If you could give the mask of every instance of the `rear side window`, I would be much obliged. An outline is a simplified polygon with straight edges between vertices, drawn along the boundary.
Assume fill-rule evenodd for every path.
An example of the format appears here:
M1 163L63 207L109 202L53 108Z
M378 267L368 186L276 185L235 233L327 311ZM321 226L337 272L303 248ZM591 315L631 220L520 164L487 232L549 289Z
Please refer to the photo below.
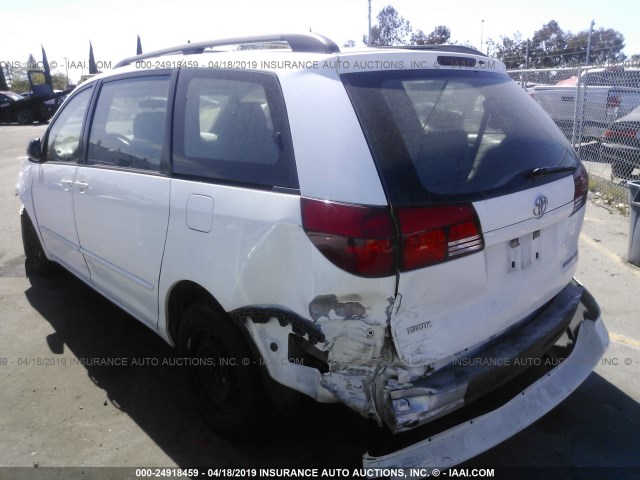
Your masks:
M167 108L170 80L168 76L130 78L107 82L102 86L93 118L89 141L89 150L87 163L143 170L159 171L164 144Z
M298 189L298 182L286 113L278 82L274 76L259 72L225 72L195 69L181 72L179 82L177 98L184 100L175 104L173 173L180 175L207 178L216 181L266 187L281 187Z
M535 178L526 174L538 167L563 166L577 166L577 160L570 146L549 117L508 77L494 73L453 70L428 71L391 71L344 74L343 79L368 141L390 200L394 205L476 200L529 188L533 185L554 180L568 172Z

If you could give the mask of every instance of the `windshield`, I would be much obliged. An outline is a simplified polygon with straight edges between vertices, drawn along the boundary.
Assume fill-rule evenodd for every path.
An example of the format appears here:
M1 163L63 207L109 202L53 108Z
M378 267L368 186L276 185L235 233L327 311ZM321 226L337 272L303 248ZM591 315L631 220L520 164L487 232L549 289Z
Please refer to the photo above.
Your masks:
M448 70L366 72L346 74L342 77L356 111L391 202L396 205L458 200L465 201L486 198L520 190L570 174L570 169L555 169L551 175L529 175L534 169L553 167L575 167L578 162L569 144L550 118L525 92L506 76L487 72Z

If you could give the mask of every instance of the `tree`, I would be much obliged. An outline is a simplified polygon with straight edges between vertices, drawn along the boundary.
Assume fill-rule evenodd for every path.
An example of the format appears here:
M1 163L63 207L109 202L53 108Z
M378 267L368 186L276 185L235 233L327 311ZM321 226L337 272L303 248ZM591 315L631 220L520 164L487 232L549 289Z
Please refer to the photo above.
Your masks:
M27 61L27 69L33 69L38 68L38 66L37 62L32 54L30 54Z
M564 59L563 54L566 53L567 41L567 36L555 20L551 20L539 30L535 32L531 41L530 55L531 57L530 65L539 68L557 67L564 65Z
M53 88L56 90L65 90L67 89L68 81L67 77L64 73L58 72L60 73L56 73L52 74Z
M400 45L407 44L411 31L410 23L400 16L393 6L389 5L381 10L377 16L378 23L371 28L371 39L367 39L367 35L363 36L363 41L367 44L374 46Z
M431 33L425 34L421 29L411 35L411 44L418 45L428 45L445 44L450 43L451 32L449 28L443 25L441 25L436 27Z
M423 30L419 29L418 28L417 32L412 32L410 40L410 44L415 45L425 45L427 41L428 36L425 34Z
M352 48L356 46L356 42L353 40L347 40L343 45L344 48Z
M7 84L6 78L4 72L3 66L0 63L0 90L8 90L9 88Z
M492 46L495 52L495 56L505 64L507 68L511 69L524 68L526 64L526 41L522 42L522 36L520 32L516 32L513 38L501 36L500 41L496 43L491 40L487 40Z
M425 44L445 44L450 42L451 32L449 28L443 25L435 27L435 29L427 36Z

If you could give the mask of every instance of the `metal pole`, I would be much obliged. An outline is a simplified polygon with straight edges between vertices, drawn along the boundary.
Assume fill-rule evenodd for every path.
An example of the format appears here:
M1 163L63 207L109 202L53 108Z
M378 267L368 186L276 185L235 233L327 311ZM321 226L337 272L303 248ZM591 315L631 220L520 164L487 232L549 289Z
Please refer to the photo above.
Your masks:
M368 0L368 30L367 45L371 47L371 0Z
M483 47L483 35L484 19L482 19L481 22L481 28L480 45L480 50L482 53Z
M588 36L588 40L586 56L586 60L585 64L588 65L590 64L590 54L591 48L592 34L595 21L593 19L590 25Z

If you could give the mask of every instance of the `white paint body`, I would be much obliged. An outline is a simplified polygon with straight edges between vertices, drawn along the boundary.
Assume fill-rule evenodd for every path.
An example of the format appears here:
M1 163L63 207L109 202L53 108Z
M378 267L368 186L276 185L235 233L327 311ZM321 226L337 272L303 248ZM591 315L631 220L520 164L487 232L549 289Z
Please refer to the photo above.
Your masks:
M313 246L301 225L300 196L346 203L387 207L387 198L363 133L339 74L354 70L356 61L364 62L361 70L376 70L376 62L418 62L433 66L437 53L384 51L330 55L248 51L216 54L220 60L242 58L247 61L288 60L320 61L319 68L276 70L290 124L300 191L293 194L92 166L24 162L17 190L42 240L46 254L173 344L168 325L168 300L173 288L182 281L191 281L209 292L226 312L254 305L277 306L315 324L325 337L316 347L327 355L330 372L287 362L287 342L293 326L282 326L274 319L262 324L247 316L245 324L273 379L322 402L343 402L360 413L382 422L386 381L402 386L448 363L467 350L478 348L548 302L570 282L575 270L577 246L584 210L572 215L574 187L571 175L545 186L473 203L484 231L485 247L481 252L431 267L382 278L361 278L338 268ZM338 307L353 302L364 308L365 314L347 320L333 308L310 320L311 306L319 297L334 295ZM533 201L541 193L549 198L548 214L536 219L531 212ZM494 62L480 70L504 73L504 65ZM127 66L90 82L136 69ZM519 239L519 249L510 246L514 239ZM556 403L546 402L545 410Z

